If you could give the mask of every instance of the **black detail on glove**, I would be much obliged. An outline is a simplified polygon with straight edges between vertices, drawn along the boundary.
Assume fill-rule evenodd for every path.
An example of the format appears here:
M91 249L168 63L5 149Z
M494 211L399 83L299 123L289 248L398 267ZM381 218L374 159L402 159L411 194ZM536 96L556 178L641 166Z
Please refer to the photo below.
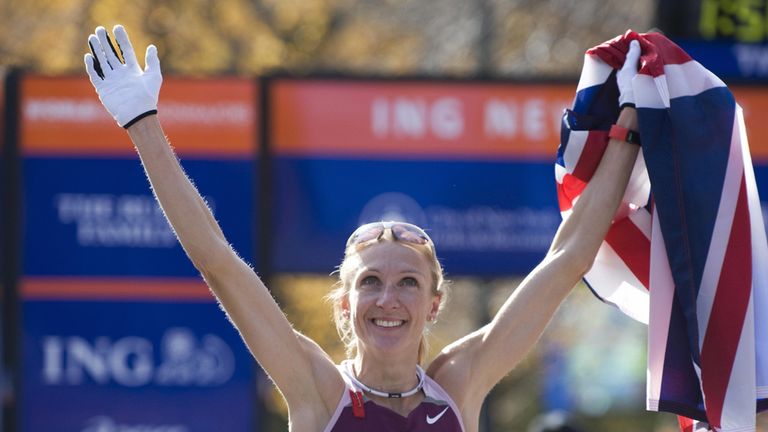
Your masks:
M100 78L104 79L104 74L100 63L96 54L93 45L89 42L89 46L94 59L94 69ZM124 62L123 50L117 42L117 46L120 51L120 55L119 56L111 39L107 33L107 40L110 47L115 56L119 61ZM115 69L111 65L107 64L111 69Z
M140 120L150 115L157 114L158 111L155 109L156 110L151 110L144 113L131 120L124 125L123 126L124 129L128 129L128 128L136 123Z
M88 44L90 48L93 58L94 69L100 78L104 79L104 74L94 48L90 42L89 40Z

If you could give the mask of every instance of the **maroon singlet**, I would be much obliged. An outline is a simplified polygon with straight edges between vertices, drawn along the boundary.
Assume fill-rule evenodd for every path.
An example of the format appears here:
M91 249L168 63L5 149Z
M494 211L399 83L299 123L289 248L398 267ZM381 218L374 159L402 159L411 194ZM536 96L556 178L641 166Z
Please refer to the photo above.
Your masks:
M351 361L347 360L338 366L346 387L335 413L323 432L355 432L359 431L378 432L464 432L461 418L458 408L446 392L433 380L429 376L425 376L425 382L422 390L426 397L422 402L405 417L368 399L361 389L356 386L349 377L351 373Z

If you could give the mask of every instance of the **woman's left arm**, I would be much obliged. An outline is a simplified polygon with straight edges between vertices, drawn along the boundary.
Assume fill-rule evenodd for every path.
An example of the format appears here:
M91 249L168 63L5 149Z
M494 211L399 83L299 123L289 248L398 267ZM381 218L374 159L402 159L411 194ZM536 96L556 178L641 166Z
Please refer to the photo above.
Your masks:
M481 398L522 359L538 339L559 305L589 269L606 234L626 188L638 152L639 146L611 139L596 172L574 207L571 216L561 224L546 257L521 283L504 304L489 324L446 347L430 367L430 372L444 387L451 386L438 376L445 372L445 378L461 381L458 385L477 394ZM616 123L633 130L638 130L635 108L625 108Z
M469 400L482 401L491 388L517 364L537 341L559 305L575 285L589 269L609 228L623 196L640 147L617 139L610 139L607 148L595 173L573 208L571 216L561 224L544 259L521 283L504 304L490 323L445 348L430 367L430 373L453 395L460 394ZM638 131L637 113L634 107L625 107L620 113L617 124L631 130ZM624 68L633 67L636 75L638 48L636 53L630 52ZM451 392L453 386L460 387Z

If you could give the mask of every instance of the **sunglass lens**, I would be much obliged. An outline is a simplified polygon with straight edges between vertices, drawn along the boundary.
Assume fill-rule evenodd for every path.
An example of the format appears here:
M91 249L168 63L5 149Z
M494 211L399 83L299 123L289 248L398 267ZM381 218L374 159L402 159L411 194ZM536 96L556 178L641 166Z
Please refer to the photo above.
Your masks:
M382 226L372 226L367 229L364 229L355 236L353 238L350 242L352 244L364 243L377 238L383 233L384 227Z
M425 235L412 228L402 225L396 225L392 227L393 234L399 239L408 242L418 244L425 244L429 242Z

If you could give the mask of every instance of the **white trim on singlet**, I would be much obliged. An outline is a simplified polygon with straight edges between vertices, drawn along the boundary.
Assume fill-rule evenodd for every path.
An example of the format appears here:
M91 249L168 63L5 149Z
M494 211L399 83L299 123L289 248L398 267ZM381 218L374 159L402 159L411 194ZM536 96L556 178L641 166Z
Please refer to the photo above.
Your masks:
M354 392L362 392L362 389L358 388L352 381L349 374L353 373L351 368L352 360L344 360L341 364L336 366L345 384L345 388L334 413L323 432L331 432L342 413L344 409L352 404L350 394L350 390ZM459 422L462 431L466 431L460 411L455 403L445 390L435 381L428 375L426 375L424 385L422 389L427 399L446 402L453 411Z
M352 404L352 402L349 391L357 392L362 390L357 388L345 372L344 365L348 360L339 365L336 366L345 384L345 387L340 400L333 415L324 430L324 432L331 432L342 413L344 408Z

